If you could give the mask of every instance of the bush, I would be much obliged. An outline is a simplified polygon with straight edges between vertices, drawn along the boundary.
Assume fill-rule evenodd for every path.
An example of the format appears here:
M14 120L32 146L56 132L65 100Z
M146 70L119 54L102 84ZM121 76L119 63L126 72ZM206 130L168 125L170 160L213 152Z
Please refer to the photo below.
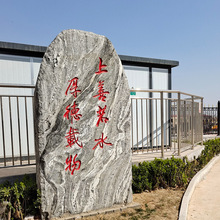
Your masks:
M177 159L173 157L170 159L156 159L150 162L144 162L137 165L132 165L132 171L133 177L132 184L133 192L138 193L148 190L150 191L158 188L177 187L184 187L188 184L195 174L207 164L212 158L220 153L220 139L216 139L214 140L210 140L204 143L205 147L200 156L192 161L191 162L185 157L182 159ZM6 182L0 185L0 219L10 219L19 220L28 215L36 215L40 213L40 193L37 189L36 183L33 179L26 175L21 182L16 182L13 184Z
M16 181L13 185L7 181L4 183L0 185L0 204L4 208L0 214L1 217L5 219L12 219L16 220L19 219L23 219L24 216L31 215L35 215L39 214L40 206L40 194L39 190L37 190L36 182L31 178L29 176L25 176L22 180L21 182Z
M192 161L188 161L187 156L182 159L177 159L173 157L170 159L156 159L150 162L143 162L132 166L132 173L133 177L132 184L132 188L134 193L139 193L145 190L153 190L158 188L177 187L186 187L195 174L207 164L212 158L220 153L220 139L213 140L209 140L204 143L205 147L200 156Z
M185 169L185 163L180 159L176 159L173 157L170 159L156 159L150 162L145 162L141 163L140 162L138 166L134 165L132 167L133 180L132 185L134 193L135 192L141 192L145 190L153 190L159 188L163 188L181 186L185 185L187 182L187 178L184 173Z

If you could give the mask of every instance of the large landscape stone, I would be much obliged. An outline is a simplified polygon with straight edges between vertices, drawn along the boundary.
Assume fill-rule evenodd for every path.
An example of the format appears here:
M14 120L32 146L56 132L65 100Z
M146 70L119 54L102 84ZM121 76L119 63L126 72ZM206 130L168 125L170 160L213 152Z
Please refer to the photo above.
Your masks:
M128 83L120 60L112 44L106 37L87 32L76 30L66 30L59 34L47 49L43 59L37 81L35 93L35 130L37 165L37 182L41 191L42 217L48 219L67 213L75 214L110 207L116 204L124 204L132 201L131 181L132 177L131 171L130 118L130 95Z

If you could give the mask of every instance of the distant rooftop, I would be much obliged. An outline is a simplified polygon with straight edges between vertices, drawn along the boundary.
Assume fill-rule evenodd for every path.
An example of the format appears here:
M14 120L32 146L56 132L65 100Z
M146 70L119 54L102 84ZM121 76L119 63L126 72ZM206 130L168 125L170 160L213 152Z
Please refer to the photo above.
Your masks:
M11 54L24 56L43 57L44 54L47 48L48 47L42 46L31 45L25 44L16 43L4 42L0 41L0 53L7 54ZM140 66L140 65L144 66L163 67L175 67L179 65L179 61L150 58L131 56L123 55L119 55L119 56L121 60L124 65L136 65Z

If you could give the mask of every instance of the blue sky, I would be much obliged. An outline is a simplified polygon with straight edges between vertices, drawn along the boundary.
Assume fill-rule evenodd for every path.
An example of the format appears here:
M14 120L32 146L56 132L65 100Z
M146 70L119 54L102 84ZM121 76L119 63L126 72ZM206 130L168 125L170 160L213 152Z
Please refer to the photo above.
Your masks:
M55 0L40 0L36 1L32 0L1 0L0 15L0 41L22 43L36 45L48 46L61 31L67 29L78 29L92 32L106 36L111 40L118 54L154 58L176 60L180 62L180 66L173 69L172 85L173 89L203 96L205 105L216 105L218 100L220 100L220 0L151 0L84 0L65 0L61 1Z

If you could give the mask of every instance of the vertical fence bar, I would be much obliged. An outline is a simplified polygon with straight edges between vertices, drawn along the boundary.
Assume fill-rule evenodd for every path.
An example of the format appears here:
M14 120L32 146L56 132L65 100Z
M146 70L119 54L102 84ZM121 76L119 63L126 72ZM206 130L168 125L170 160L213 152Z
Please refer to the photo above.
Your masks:
M10 117L9 115L10 119L9 122L10 120L10 124L11 138L11 142L12 156L12 163L14 167L14 152L13 137L12 123L12 119L11 106L11 98L9 95L9 111Z
M173 144L173 135L174 127L175 123L174 118L173 103L172 99L170 102L170 147L172 150Z
M163 107L164 109L163 104L163 92L160 92L161 107L161 157L164 158L164 118L163 109L164 111Z
M178 151L178 99L177 99L175 104L176 108L175 106L176 116L176 127L175 131L176 137L176 141L175 146L177 149Z
M147 151L148 153L149 143L149 135L148 122L148 111L147 98L146 100L146 124L147 138Z
M205 129L204 132L206 132L206 115L204 115L203 118L203 125ZM204 113L202 114L206 114L206 107L204 105ZM204 116L205 116L205 117L204 118Z
M139 150L138 147L138 101L136 98L136 125L137 139L137 154Z
M35 126L35 109L34 96L32 96L31 101L32 99L32 104L33 118L33 126L34 136L33 134L34 138L34 141L35 153L36 151L35 136L35 131L36 133ZM35 164L36 162L36 158L37 160L36 156L36 152L35 155ZM132 122L133 124L133 121ZM133 137L132 138L133 140Z
M173 129L174 143L174 151L176 150L177 140L176 132L177 134L176 129L177 121L177 117L176 113L177 115L176 109L177 105L176 107L176 99L174 102L174 113L173 111L174 119L173 120L174 124L173 122L174 129Z
M157 99L156 101L156 149L158 150L159 149L158 142L158 125L157 120L158 122L157 117L158 119L157 106Z
M201 145L203 145L203 98L201 98L201 136L202 140Z
M191 133L192 133L191 137L192 147L192 151L194 148L194 96L192 96L191 112Z
M220 101L218 101L218 107L217 112L218 110L217 116L218 130L217 132L219 133L217 133L219 137L220 133Z
M212 121L212 125L213 127L214 119L213 110L213 106L212 104L211 111L211 115ZM211 128L212 130L212 127Z
M186 117L187 112L186 107L186 102L184 99L183 104L184 102L183 115L183 122L184 120L183 125L183 129L182 127L184 134L184 139L188 138L187 137L187 133L186 124L187 124L186 120L187 122Z
M133 138L133 100L131 97L131 132L132 146L132 152L134 152Z
M180 138L181 133L180 126L181 122L180 124L181 121L180 120L181 113L180 115L180 105L181 103L180 98L181 96L179 92L178 91L178 96L177 111L177 116L178 114L177 119L177 140L178 152L178 156L180 156L181 140L181 136Z
M3 143L3 147L4 161L4 165L6 168L6 157L5 142L4 127L4 121L3 110L3 106L2 97L0 97L0 102L1 100L0 104L1 102L1 112L2 126L2 133Z
M141 100L141 119L142 133L142 153L144 151L143 140L143 107L142 98Z
M21 140L20 125L20 120L19 105L19 97L17 97L17 110L18 124L18 129L19 143L20 158L20 165L22 165L22 155L21 144Z
M153 147L154 143L153 138L153 123L154 125L153 121L154 123L153 116L153 100L150 100L150 105L151 103L150 107L151 105L150 110L150 115L151 119L150 117L151 125L150 127L151 131L151 136L150 134L151 138L152 151L153 153Z
M25 109L26 123L26 128L27 142L27 146L28 160L28 164L30 164L30 159L29 144L29 137L28 126L28 122L27 107L27 97L25 97Z
M165 124L166 128L165 132L166 138L165 137L166 143L165 142L166 149L167 151L167 142L168 128L168 100L165 100Z
M171 141L172 137L170 136L172 136L171 131L172 127L171 122L172 112L171 108L172 110L171 104L172 106L172 102L169 100L168 99L168 104L169 112L168 110L169 114L169 118L168 116L169 122L168 130L169 134L169 146L171 150L172 148L172 142Z

